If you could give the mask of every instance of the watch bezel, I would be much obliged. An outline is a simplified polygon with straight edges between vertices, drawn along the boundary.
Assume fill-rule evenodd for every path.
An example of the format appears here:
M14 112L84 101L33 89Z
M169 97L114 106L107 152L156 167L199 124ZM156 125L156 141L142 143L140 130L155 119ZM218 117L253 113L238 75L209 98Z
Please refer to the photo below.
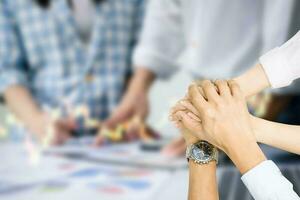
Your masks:
M186 156L189 161L190 158L194 162L198 164L207 164L213 161L218 161L218 154L217 150L214 146L209 143L205 141L200 141L196 143L189 146L188 147L186 151ZM203 146L203 145L207 146L209 149L210 147L211 153L208 155L206 151L205 153L205 156L201 157L197 156L194 154L194 150L199 150L204 152L205 150L199 147L199 146ZM204 157L208 157L206 158L204 160Z

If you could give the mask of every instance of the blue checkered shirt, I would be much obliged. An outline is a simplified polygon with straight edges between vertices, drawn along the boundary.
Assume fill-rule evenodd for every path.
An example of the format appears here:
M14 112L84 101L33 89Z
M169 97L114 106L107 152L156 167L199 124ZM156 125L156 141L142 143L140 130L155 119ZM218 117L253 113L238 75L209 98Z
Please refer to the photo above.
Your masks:
M92 117L102 119L106 117L117 104L121 98L125 83L131 69L131 54L138 35L145 4L143 0L108 0L103 3L96 5L96 14L90 44L86 47L80 40L72 12L66 0L52 0L49 9L43 9L31 0L0 0L0 95L11 85L22 85L28 88L39 105L44 108L63 108L67 102L74 106L85 104L89 107Z

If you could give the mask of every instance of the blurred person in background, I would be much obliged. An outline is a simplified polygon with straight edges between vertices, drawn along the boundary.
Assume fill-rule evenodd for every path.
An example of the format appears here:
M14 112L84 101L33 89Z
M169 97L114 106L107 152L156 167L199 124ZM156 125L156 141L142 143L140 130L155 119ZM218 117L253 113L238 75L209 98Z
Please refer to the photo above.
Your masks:
M74 117L70 112L83 105L87 110L89 117L100 121L106 118L119 101L122 96L127 80L131 73L131 65L130 58L139 33L145 4L143 0L122 1L117 0L0 0L0 93L4 96L6 103L10 109L32 133L40 139L45 138L51 128L52 135L50 143L59 144L64 143L70 136L72 131L80 128ZM49 119L50 114L55 108L59 110L58 116L55 120ZM83 129L83 134L88 131Z
M115 125L135 115L145 118L148 113L148 91L155 79L160 78L168 78L175 72L178 67L183 68L190 73L193 79L221 79L235 76L246 70L256 62L256 58L266 51L285 42L289 35L293 10L296 1L290 0L278 0L274 1L264 0L234 0L229 3L223 0L203 1L193 0L189 1L181 0L151 0L148 5L140 41L135 50L133 57L133 63L135 67L135 72L122 101L107 121L107 124ZM186 147L183 138L177 138L171 144L164 148L163 152L169 155L178 155L183 153ZM277 104L285 104L286 95L280 95L276 96Z

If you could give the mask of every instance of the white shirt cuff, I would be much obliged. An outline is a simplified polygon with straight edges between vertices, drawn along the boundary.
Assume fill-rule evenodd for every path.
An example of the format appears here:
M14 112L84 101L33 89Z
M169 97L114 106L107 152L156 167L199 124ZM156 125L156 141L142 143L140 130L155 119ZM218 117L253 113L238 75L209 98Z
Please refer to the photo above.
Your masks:
M150 48L147 48L138 46L135 50L133 56L133 63L135 68L143 67L151 71L156 74L157 77L165 79L166 78L170 77L173 73L177 71L178 67L176 64L175 59L173 60L175 61L171 61L166 57L162 55L164 54L160 54L156 52Z
M285 58L284 60L280 47L278 47L274 49L265 54L266 55L261 56L259 60L264 69L267 76L272 87L273 88L279 88L287 86L291 84L294 79L293 79L288 68L285 68L286 64L284 62Z
M281 199L290 200L299 200L298 196L293 190L293 186L282 174L279 168L272 161L268 160L261 163L243 175L241 179L246 186L253 197L257 200L283 200Z

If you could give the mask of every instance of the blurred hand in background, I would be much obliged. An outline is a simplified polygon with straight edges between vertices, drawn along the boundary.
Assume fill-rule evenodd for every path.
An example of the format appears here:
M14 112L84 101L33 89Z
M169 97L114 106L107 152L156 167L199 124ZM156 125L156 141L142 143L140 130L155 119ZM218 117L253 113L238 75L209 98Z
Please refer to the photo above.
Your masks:
M108 119L104 122L102 128L110 130L116 129L120 125L124 125L129 126L124 129L125 133L124 134L129 140L135 139L143 137L145 131L141 131L148 129L145 125L145 119L147 118L149 111L149 105L148 92L151 85L155 78L154 73L144 68L139 68L134 74L130 80L126 91L120 103L112 113ZM96 146L104 142L104 137L99 134L95 141ZM155 137L151 130L149 130L149 137Z
M32 123L29 122L28 127L30 131L36 135L38 139L42 144L46 146L57 145L61 145L65 143L66 141L72 137L72 131L76 129L76 122L74 119L70 118L65 118L53 119L46 113L42 113L41 116L34 118L33 119Z

